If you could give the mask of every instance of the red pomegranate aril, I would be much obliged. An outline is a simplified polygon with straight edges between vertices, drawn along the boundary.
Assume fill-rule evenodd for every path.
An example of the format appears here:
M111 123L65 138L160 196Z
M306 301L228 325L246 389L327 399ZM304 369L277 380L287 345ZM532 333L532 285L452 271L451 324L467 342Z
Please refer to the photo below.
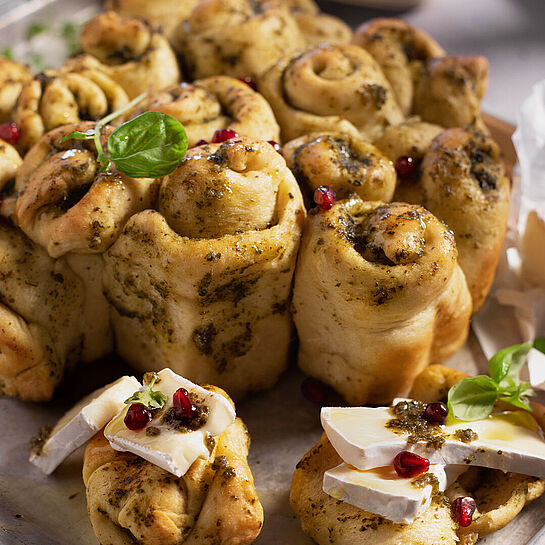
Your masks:
M427 405L425 410L422 416L427 422L435 424L444 424L448 414L448 410L447 406L443 403L439 402L434 402Z
M180 420L190 420L197 416L198 412L198 408L192 401L187 390L183 388L179 388L173 395L173 404L175 411L176 418Z
M419 161L413 157L407 156L401 156L396 160L395 165L395 169L397 174L400 178L405 179L415 178L417 174L419 167Z
M302 382L301 389L302 393L305 398L311 402L319 406L323 406L327 403L328 391L327 386L317 379L312 377L308 377Z
M252 90L257 91L257 87L256 83L252 78L247 76L247 77L238 78L240 79L238 80L248 85Z
M314 193L313 199L319 209L323 210L327 210L331 209L335 201L336 195L335 191L329 186L319 186Z
M124 422L128 429L135 431L142 429L152 420L152 414L150 410L140 403L135 403L130 405L124 418Z
M207 141L203 139L199 139L192 147L192 148L197 147L208 144L208 141Z
M239 136L234 130L230 129L219 129L215 131L215 132L211 141L213 143L221 143L226 141L232 138L235 138Z
M472 522L472 518L474 513L476 509L476 504L475 500L471 497L457 497L452 503L452 509L454 516L461 527L465 527L469 526Z
M428 472L430 464L429 460L414 453L407 451L401 451L394 459L393 465L396 472L400 477L413 477L422 473Z
M279 154L283 156L282 148L280 144L275 141L271 140L268 141L268 142Z
M18 142L20 138L21 134L20 130L17 124L13 122L8 122L0 125L0 139L4 140L10 144L14 144Z

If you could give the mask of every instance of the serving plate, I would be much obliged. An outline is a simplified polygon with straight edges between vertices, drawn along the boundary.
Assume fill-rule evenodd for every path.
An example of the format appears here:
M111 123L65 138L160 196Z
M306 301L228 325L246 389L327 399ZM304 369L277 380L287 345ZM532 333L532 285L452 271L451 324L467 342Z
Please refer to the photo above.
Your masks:
M123 374L133 372L116 359L107 359L80 368L69 376L53 402L48 404L29 404L6 398L0 400L0 545L93 545L97 543L87 515L84 487L81 476L83 449L79 449L51 476L47 477L28 462L27 443L41 425L53 423L75 402L85 394ZM265 525L255 545L311 545L312 541L304 535L296 517L289 507L289 486L295 466L302 456L318 439L321 433L318 408L303 398L300 389L303 376L293 363L273 389L252 396L237 404L238 413L248 425L252 440L249 460L256 482L256 486L265 511ZM21 6L0 21L0 48L11 46L17 51L24 51L26 31L30 23L47 21L51 24L61 24L65 21L83 22L99 10L101 4L87 0L34 0ZM487 545L537 545L545 543L545 496L526 507L520 515L505 528L480 542ZM487 364L475 337L470 335L469 340L459 353L447 363L469 374L486 372ZM510 139L513 127L495 118L487 117L487 122L495 138L501 146L507 167L510 172L516 159ZM545 403L545 396L542 392L539 400Z

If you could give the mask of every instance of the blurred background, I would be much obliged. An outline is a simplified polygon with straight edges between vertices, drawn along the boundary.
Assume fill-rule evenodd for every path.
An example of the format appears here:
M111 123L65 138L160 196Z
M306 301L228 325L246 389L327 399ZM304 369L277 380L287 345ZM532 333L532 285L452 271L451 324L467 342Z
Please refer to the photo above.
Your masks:
M351 0L346 2L317 0L323 11L342 17L352 28L373 17L400 17L429 32L451 54L478 54L486 56L490 62L490 85L483 104L484 111L512 123L516 121L517 112L525 97L529 95L533 84L545 78L545 0ZM64 55L65 43L77 42L77 24L91 17L98 10L99 0L0 0L0 52L9 51L18 59L24 58L39 70L45 63L44 51L49 59ZM41 21L55 21L59 41L45 41L39 30ZM33 45L27 45L29 36Z

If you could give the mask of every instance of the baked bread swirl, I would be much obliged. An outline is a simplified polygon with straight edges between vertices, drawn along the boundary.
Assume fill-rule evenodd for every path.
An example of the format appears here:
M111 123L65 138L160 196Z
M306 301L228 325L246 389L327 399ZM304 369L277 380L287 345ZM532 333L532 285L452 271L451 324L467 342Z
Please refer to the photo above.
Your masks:
M188 137L188 146L192 147L201 140L211 141L215 131L219 129L230 129L242 136L268 141L272 140L276 142L280 139L279 128L269 104L260 94L254 91L245 83L227 76L217 76L192 82L192 84L184 83L168 88L154 95L142 106L137 107L136 114L146 111L157 111L171 115L180 121L185 127Z
M309 133L325 131L343 132L355 137L359 136L369 141L377 139L388 125L400 123L403 119L403 115L396 101L391 88L379 66L369 53L354 45L321 45L310 47L294 55L287 55L260 78L258 88L270 103L280 125L283 142Z
M412 114L419 116L421 120L447 127L463 127L475 123L480 116L480 104L486 90L488 79L488 61L482 56L448 56L442 48L430 35L399 19L378 18L364 24L356 30L353 42L367 50L377 61L393 89L396 98L405 116Z
M447 54L443 49L433 38L423 31L400 19L378 18L362 24L355 32L353 43L367 50L375 59L381 67L393 90L397 101L405 115L409 115L413 110L414 88L413 81L415 70L431 59L443 57Z
M114 12L109 11L101 14L87 22L82 29L80 39L83 54L67 61L68 69L87 68L100 70L122 87L131 99L145 92L155 92L177 83L182 79L176 57L166 38L148 22L132 18L124 18Z
M324 472L340 464L342 460L323 433L322 439L300 460L293 477L290 495L290 504L299 517L303 530L320 545L332 544L343 545L353 544L410 545L473 545L481 538L502 528L516 516L526 504L541 496L545 490L545 482L537 478L485 468L471 467L456 480L445 492L447 498L470 496L477 501L477 509L469 526L461 527L456 523L447 504L433 502L428 509L410 524L396 524L383 518L336 499L323 492L322 484ZM465 376L456 370L440 365L433 365L425 369L416 379L409 398L430 402L445 400L449 388ZM543 406L538 414L543 415Z
M5 57L0 56L0 124L9 121L12 117L12 112L24 84L28 82L32 76L28 67L24 65L11 60Z
M263 511L256 492L247 459L250 444L249 431L238 417L216 440L216 444L208 460L197 459L185 475L179 478L133 454L113 450L101 431L87 446L84 459L83 476L87 491L88 509L95 534L102 545L131 545L137 542L147 545L245 545L253 542L259 535L263 521ZM220 393L218 388L206 387Z
M22 153L26 153L45 133L57 127L82 120L95 121L125 106L129 100L123 88L103 73L95 69L71 71L61 69L48 71L38 75L24 85L18 100L14 115L14 119L21 131L21 137L18 143L18 147Z
M443 360L459 349L466 339L471 311L471 301L463 273L457 262L457 252L452 233L436 218L422 207L400 203L381 204L354 198L336 203L329 211L308 216L296 271L293 301L294 319L299 337L299 364L303 371L332 386L352 405L389 403L394 397L406 395L418 373L430 362Z
M129 17L143 19L148 21L160 27L168 38L179 22L185 19L190 15L191 11L199 2L198 0L107 0L105 4L105 9L117 12L124 17Z
M114 321L117 349L124 359L140 369L169 367L194 381L215 383L226 389L231 396L239 398L247 392L272 386L287 363L291 326L288 310L293 272L305 213L299 188L283 159L269 143L234 138L220 145L201 146L189 151L184 161L174 172L163 179L156 211L148 210L133 216L117 241L106 253L105 286L107 296L114 309Z
M293 52L305 45L305 41L287 7L276 1L230 0L203 0L193 10L188 18L179 25L172 35L174 46L182 61L184 70L192 80L221 74L236 77L257 77L279 60L283 54Z
M52 257L57 258L69 252L88 254L101 253L111 245L120 233L129 217L151 205L155 196L157 185L156 180L131 178L114 170L101 173L93 140L69 140L63 143L63 137L73 131L85 131L95 126L91 121L77 124L60 127L47 133L27 155L17 175L15 187L19 194L16 205L17 221L22 230L34 241L44 247ZM104 145L113 127L105 127L101 133Z
M80 280L64 261L51 259L44 250L25 236L21 230L0 219L0 383L2 392L7 395L19 397L26 401L47 401L51 399L54 390L62 378L66 367L79 361L83 340L83 326L81 318L85 294Z
M296 177L302 190L308 207L314 206L312 199L315 188L327 184L334 189L338 198L344 198L355 192L364 201L381 201L388 202L392 200L396 183L396 173L392 162L375 147L358 137L335 132L330 133L312 133L290 141L282 148L287 164Z

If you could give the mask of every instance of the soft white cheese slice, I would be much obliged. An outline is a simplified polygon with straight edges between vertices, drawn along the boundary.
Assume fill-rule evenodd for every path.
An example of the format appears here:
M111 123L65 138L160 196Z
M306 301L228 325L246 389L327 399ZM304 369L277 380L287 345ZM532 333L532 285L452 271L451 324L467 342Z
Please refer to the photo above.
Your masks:
M158 380L153 388L167 395L167 403L161 413L150 422L144 429L135 431L128 429L123 422L129 406L124 407L106 427L104 433L114 450L132 452L178 477L182 477L197 458L208 458L210 454L209 447L209 438L219 436L235 420L235 412L231 404L224 396L209 391L178 375L169 369L164 369L158 373ZM162 421L162 416L172 405L173 394L181 387L197 395L204 405L209 407L209 415L207 421L199 430L187 432L176 431ZM157 428L159 434L153 435L146 432L151 427Z
M395 456L402 450L414 452L429 459L431 463L437 463L446 465L459 464L467 464L521 473L545 479L545 443L541 429L530 413L520 410L495 413L483 420L472 422L457 421L453 424L440 426L445 438L445 442L441 449L428 448L424 442L412 444L407 443L408 433L400 435L385 426L393 417L388 407L376 408L353 407L351 408L323 408L321 414L322 425L332 445L345 462L359 469L365 470L392 464ZM477 439L466 444L453 436L456 431L470 429L479 434Z
M118 380L95 391L84 398L64 415L53 429L41 450L40 454L32 453L29 460L47 474L52 473L68 455L84 444L89 440L115 416L124 405L124 400L141 387L140 383L134 376L123 376Z
M369 512L382 516L396 523L410 524L423 512L429 507L432 499L433 488L431 484L423 487L418 487L413 484L415 477L409 478L399 477L392 466L382 467L366 470L358 470L344 463L324 473L323 490L331 496ZM428 472L437 477L438 490L442 492L456 480L460 474L467 470L467 466L444 466L440 464L431 464Z

